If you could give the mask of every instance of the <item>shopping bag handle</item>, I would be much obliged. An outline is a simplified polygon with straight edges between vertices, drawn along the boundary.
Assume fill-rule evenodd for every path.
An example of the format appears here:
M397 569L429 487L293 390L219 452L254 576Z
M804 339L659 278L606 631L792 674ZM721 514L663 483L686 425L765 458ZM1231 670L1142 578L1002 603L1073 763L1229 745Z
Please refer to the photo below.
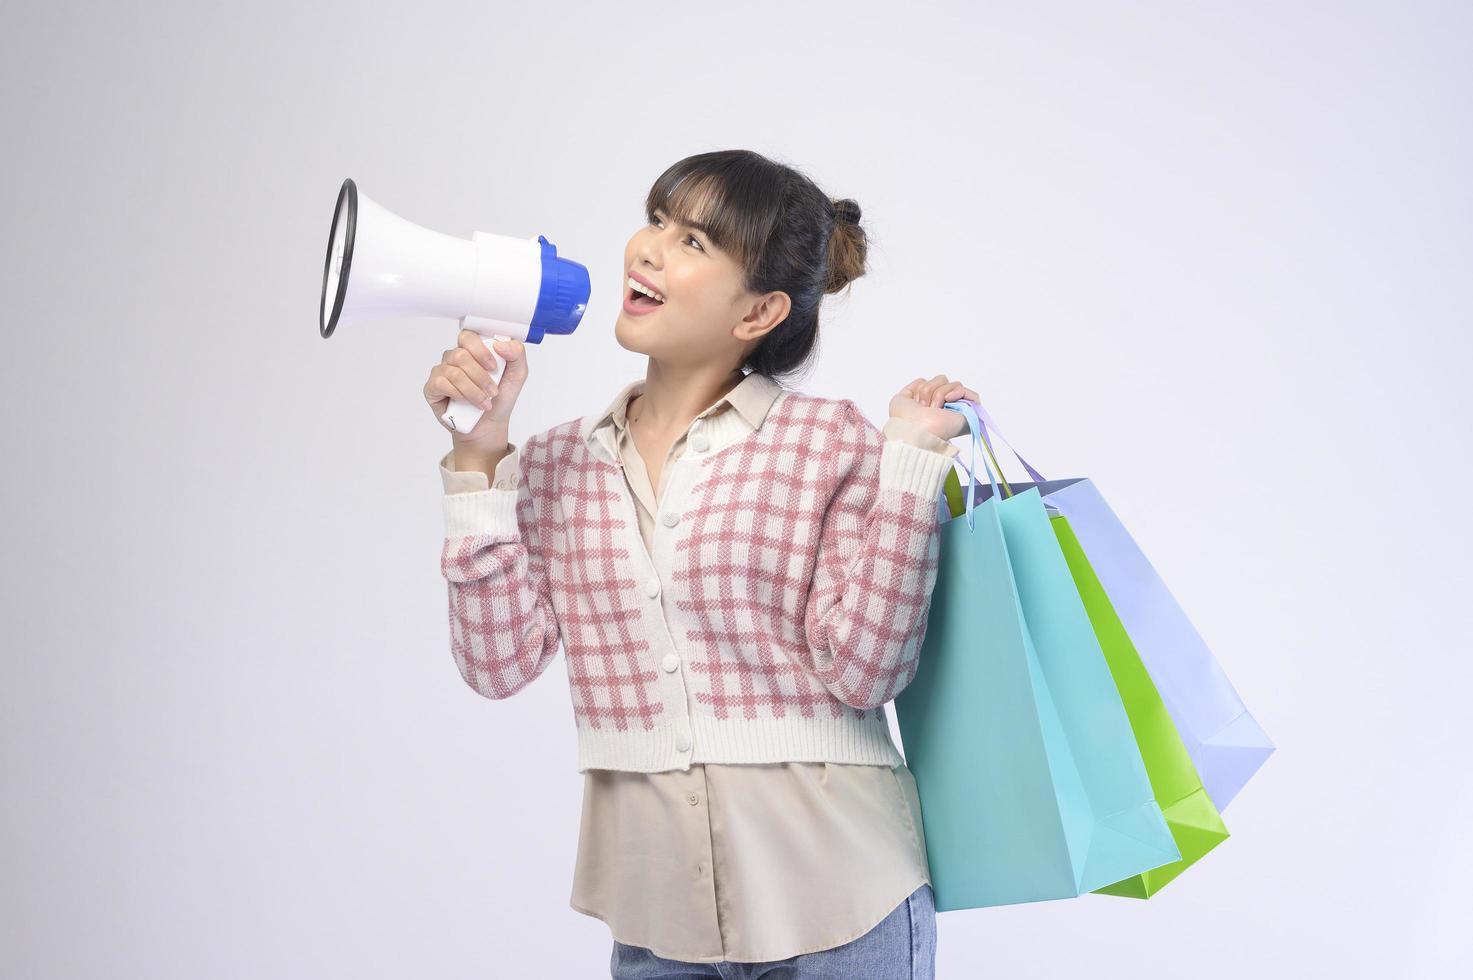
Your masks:
M968 420L970 432L972 437L971 468L967 469L970 481L965 494L966 517L969 530L975 531L973 512L976 495L976 482L975 471L977 464L977 447L984 437L984 427L978 415L976 404L968 399L945 402L943 408L959 412ZM996 479L984 456L982 466L988 476L994 500L1000 500ZM991 450L989 445L986 449L990 455Z
M974 411L979 406L971 400L960 400L947 407L952 407L960 413L966 415L961 409L953 407L964 401L971 406L972 413L969 417L969 423L968 430L975 434L980 432L984 448L991 461L1006 496L1011 497L1014 493L1006 480L1005 476L987 437L986 427L980 423ZM970 482L975 483L976 477L973 468L969 468L966 463L956 457L956 461L968 475ZM975 467L975 443L973 449L974 455L973 462Z
M1011 450L1034 481L1040 484L1046 482L1046 478L1037 470L1027 462L1001 431L988 411L975 399L962 399L957 401L946 403L945 407L949 408L959 404L965 404L973 410L975 416L980 417L980 424L973 422L974 427L983 429L981 436L990 452L991 445L987 438L988 428ZM994 464L998 467L999 475L1001 475L1001 466L993 455Z

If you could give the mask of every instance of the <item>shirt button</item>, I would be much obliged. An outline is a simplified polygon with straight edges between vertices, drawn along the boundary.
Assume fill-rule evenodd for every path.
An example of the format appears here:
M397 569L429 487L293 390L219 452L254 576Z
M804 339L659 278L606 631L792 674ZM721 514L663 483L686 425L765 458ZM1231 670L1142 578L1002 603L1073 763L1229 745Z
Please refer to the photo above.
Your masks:
M709 439L703 434L699 433L691 437L690 444L694 451L699 452L705 452L709 447Z
M667 653L662 660L662 667L667 672L673 672L679 667L679 659L677 655L673 653Z
M683 752L689 749L691 744L691 739L688 733L682 731L677 735L676 746L679 751Z
M698 804L698 795L692 792L693 793L688 793L686 798L688 803L693 806Z
M658 577L652 577L645 583L645 591L647 595L652 598L656 597L659 593L660 589L660 582Z
M667 511L662 514L662 523L668 527L673 527L679 522L680 516L677 512Z

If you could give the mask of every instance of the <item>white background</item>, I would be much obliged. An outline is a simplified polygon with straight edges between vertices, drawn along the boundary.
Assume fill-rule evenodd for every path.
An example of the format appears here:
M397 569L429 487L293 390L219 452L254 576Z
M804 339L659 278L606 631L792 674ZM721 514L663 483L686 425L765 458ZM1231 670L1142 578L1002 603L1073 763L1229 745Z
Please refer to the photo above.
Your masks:
M568 908L581 788L563 658L516 699L488 702L462 684L449 654L437 459L449 446L420 389L455 333L451 321L386 320L321 340L316 313L331 208L344 176L394 212L440 232L545 235L591 270L596 295L577 334L535 347L513 439L600 408L646 364L613 340L624 245L654 177L688 153L745 146L802 168L832 195L858 199L874 243L870 273L829 308L808 392L854 399L880 424L890 395L918 374L963 379L1045 475L1093 477L1193 619L1279 750L1224 814L1233 837L1149 902L1102 898L940 914L940 977L1438 977L1460 972L1471 874L1468 372L1470 348L1470 8L1452 3L649 4L10 3L0 13L4 513L0 974L31 978L607 977L608 928Z

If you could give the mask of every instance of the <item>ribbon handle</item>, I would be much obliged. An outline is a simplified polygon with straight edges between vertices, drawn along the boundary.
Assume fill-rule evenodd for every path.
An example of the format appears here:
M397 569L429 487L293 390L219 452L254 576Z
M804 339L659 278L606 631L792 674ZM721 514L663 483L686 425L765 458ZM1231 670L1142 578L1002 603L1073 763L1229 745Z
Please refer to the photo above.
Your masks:
M988 428L1010 449L1033 480L1040 484L1046 482L1046 478L1024 458L1000 430L994 419L980 403L972 399L962 399L957 402L948 402L944 407L951 407L961 403L969 406L981 421L982 437L990 453L991 445L987 438ZM993 461L1001 475L1001 468L993 455Z
M976 410L975 403L966 399L943 403L943 408L960 412L968 421L972 438L971 467L962 464L969 474L969 482L965 495L966 514L969 530L975 530L975 523L973 513L976 497L976 484L977 447L984 437L984 427ZM1000 499L997 482L984 457L982 465L989 479L994 499ZM986 449L987 455L992 456L990 444ZM996 465L995 455L992 459Z

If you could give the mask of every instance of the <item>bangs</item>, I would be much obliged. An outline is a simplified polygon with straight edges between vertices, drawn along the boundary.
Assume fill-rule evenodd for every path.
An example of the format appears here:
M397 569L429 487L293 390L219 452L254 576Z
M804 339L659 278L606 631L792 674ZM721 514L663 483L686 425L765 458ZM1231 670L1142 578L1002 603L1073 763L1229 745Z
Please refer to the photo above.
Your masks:
M647 220L653 220L655 212L705 235L711 244L733 258L750 276L753 263L777 218L777 202L772 190L772 174L760 159L732 159L719 153L690 157L675 164L659 177L648 193L645 207Z

